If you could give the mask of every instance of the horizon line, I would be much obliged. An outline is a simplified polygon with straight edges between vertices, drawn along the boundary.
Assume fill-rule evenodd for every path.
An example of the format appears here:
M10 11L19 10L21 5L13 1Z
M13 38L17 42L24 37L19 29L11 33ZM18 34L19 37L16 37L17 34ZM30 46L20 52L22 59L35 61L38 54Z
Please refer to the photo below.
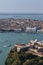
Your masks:
M43 14L43 13L0 13L1 14Z

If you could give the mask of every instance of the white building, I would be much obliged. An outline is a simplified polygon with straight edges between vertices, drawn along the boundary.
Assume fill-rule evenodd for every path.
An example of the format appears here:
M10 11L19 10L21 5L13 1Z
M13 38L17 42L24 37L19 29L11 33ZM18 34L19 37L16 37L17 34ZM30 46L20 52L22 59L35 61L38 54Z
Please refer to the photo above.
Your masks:
M15 47L17 47L17 52L21 51L24 52L28 50L29 46L30 45L24 44L16 44Z
M36 27L32 28L30 27L26 27L26 32L33 32L33 33L37 32L37 28Z
M43 33L43 29L41 29L36 32L40 33Z
M21 32L23 30L20 28L18 28L13 30L16 32Z

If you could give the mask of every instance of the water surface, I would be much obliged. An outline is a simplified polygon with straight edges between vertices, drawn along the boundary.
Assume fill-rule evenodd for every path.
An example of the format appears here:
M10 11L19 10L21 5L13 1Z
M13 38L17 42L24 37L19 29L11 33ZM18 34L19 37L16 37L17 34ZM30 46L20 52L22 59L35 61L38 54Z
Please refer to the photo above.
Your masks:
M6 33L0 33L0 50L2 50L2 53L0 53L0 65L5 65L4 62L5 64L5 60L7 55L10 50L10 47L4 47L2 46L7 45L11 44L11 48L14 44L19 43L25 43L25 44L29 42L31 40L36 40L34 39L43 40L43 34L35 34L23 33L16 33L12 32L8 32ZM7 41L6 42L6 40L7 40Z

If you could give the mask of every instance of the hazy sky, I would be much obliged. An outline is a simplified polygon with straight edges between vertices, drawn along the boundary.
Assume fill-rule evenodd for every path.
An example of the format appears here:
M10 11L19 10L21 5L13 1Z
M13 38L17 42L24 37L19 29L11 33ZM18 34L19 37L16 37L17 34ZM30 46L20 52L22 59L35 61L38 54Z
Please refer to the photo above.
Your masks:
M0 13L43 13L43 0L0 0Z

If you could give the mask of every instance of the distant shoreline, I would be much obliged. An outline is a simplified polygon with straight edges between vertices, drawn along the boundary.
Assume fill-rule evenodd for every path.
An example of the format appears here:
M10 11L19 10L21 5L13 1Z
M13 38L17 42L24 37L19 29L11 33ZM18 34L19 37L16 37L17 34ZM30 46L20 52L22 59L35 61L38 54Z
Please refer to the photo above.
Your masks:
M36 19L32 20L34 19L21 19L17 18L19 19L9 18L7 19L0 19L0 33L1 31L4 32L24 32L33 33L37 33L37 30L40 34L40 32L43 33L43 21L39 20L34 20Z

